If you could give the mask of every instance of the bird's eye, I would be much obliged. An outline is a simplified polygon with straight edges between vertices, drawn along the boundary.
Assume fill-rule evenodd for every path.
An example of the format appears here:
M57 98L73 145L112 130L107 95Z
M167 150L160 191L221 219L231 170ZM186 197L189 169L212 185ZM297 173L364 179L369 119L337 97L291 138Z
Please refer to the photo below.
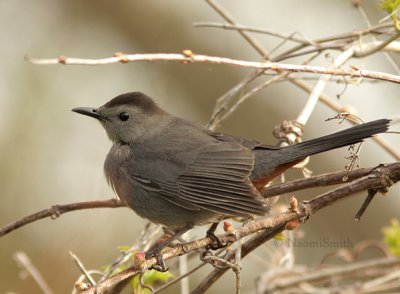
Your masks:
M125 112L123 112L119 114L119 119L122 121L127 121L129 118L129 113Z

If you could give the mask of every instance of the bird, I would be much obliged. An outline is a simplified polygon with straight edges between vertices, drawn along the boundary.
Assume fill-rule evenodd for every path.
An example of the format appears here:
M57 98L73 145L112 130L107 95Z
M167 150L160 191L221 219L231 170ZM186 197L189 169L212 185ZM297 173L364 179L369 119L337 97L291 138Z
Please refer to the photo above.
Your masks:
M176 233L169 240L174 240L195 226L213 224L208 233L212 236L218 222L229 217L246 217L267 215L269 209L261 194L262 189L273 179L309 156L315 154L361 142L365 139L380 133L387 132L394 120L388 119L380 119L362 124L328 135L284 147L267 145L257 141L210 130L199 124L173 115L162 109L152 98L141 92L131 92L117 96L99 108L87 107L75 108L71 111L97 119L104 128L112 144L104 164L105 175L109 184L121 200L139 216L169 229ZM161 246L151 254L160 250Z

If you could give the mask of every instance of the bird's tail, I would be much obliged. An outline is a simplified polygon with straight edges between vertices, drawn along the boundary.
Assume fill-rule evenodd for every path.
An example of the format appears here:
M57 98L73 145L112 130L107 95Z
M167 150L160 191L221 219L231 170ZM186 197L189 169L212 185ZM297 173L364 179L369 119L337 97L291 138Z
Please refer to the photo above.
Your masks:
M380 133L388 132L391 125L400 121L399 119L381 119L362 124L328 135L296 144L281 148L270 148L262 146L256 149L256 159L254 169L251 175L252 181L256 188L260 190L269 182L284 171L298 163L302 160L311 155L346 146L361 142L365 139Z
M373 136L377 134L387 132L392 124L399 121L396 119L379 119L352 127L348 129L314 139L313 139L289 146L283 149L287 155L286 162L290 162L303 159L311 155L338 148L354 144L361 142L365 139Z

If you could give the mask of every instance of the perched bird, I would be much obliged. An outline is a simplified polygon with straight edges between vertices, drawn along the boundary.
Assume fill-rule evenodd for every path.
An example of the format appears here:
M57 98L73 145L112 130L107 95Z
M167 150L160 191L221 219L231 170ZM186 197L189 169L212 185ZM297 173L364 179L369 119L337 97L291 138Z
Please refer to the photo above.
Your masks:
M255 141L212 131L200 125L170 114L162 109L148 96L140 92L121 94L99 108L74 108L72 111L95 118L100 122L105 129L109 138L113 143L105 161L104 168L108 182L123 202L142 217L173 230L176 234L171 241L196 225L215 223L226 217L239 216L265 215L269 211L260 193L261 189L275 177L301 161L308 156L341 147L357 143L376 134L386 132L392 121L388 119L380 119L363 124L329 135L285 147L274 147Z

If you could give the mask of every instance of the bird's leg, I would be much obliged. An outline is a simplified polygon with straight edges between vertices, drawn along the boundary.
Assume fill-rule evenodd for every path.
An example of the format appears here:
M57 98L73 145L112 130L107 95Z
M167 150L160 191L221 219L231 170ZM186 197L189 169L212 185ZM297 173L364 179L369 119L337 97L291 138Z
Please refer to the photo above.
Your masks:
M146 259L153 257L157 257L158 263L152 267L154 269L158 271L164 272L168 270L168 268L165 264L165 263L164 259L161 253L161 250L169 245L174 241L178 239L185 233L189 230L193 228L193 225L188 225L174 232L172 236L166 240L158 244L149 250L147 251L145 255Z
M207 244L206 250L212 249L210 250L216 250L224 247L228 244L223 244L219 238L215 235L215 231L219 223L220 222L214 222L208 230L207 229L206 236L208 237L214 242L208 245Z

